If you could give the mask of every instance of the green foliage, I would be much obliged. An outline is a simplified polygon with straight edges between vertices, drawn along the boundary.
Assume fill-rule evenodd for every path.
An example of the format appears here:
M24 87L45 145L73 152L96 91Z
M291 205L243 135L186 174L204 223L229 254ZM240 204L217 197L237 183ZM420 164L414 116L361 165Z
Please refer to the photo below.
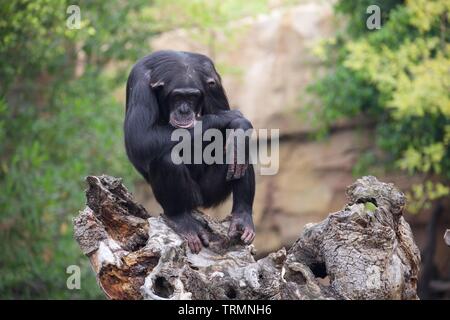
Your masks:
M126 177L129 185L136 176L125 155L122 136L123 102L114 98L114 91L120 83L121 97L127 72L119 62L129 58L126 68L140 56L148 53L149 48L143 44L151 34L149 19L140 12L147 1L80 1L81 15L81 30L66 28L67 7L78 2L62 0L17 0L0 2L0 135L0 298L85 298L102 297L86 259L73 239L72 220L84 202L84 177L90 174L108 174ZM66 286L66 268L70 265L79 265L82 269L81 290L69 290ZM114 61L114 72L109 72L108 66Z
M258 13L267 11L268 7L267 1L263 0L252 0L248 1L230 0L225 1L215 0L193 0L189 1L177 0L155 0L154 6L149 9L154 19L157 23L156 25L159 30L165 30L173 28L198 28L205 29L222 28L231 21ZM178 14L173 14L175 12Z
M102 297L86 259L81 253L72 236L72 221L84 200L84 177L90 174L107 174L125 177L129 186L136 175L125 156L122 134L124 83L131 64L150 51L148 43L153 34L175 28L193 28L197 30L195 37L209 46L212 57L220 44L215 40L220 31L229 40L233 35L225 26L232 20L266 11L268 1L255 0L243 2L235 0L219 1L137 0L125 1L13 0L0 2L0 122L0 240L0 298L83 298ZM79 265L82 269L81 290L69 290L66 286L66 268L70 265ZM78 5L81 11L81 29L69 29L66 23L71 12L67 12L68 5Z
M387 165L394 163L395 167L406 171L412 175L419 175L423 177L423 183L413 186L410 195L411 211L416 212L433 201L449 195L448 183L450 178L450 74L450 34L449 29L450 1L442 0L374 1L362 1L340 0L336 5L336 11L347 16L349 20L346 32L337 34L335 38L324 42L316 51L323 60L329 71L326 75L310 87L310 91L318 97L317 105L313 106L316 117L322 128L327 128L338 119L360 115L375 122L377 143L385 151L386 157L380 160ZM380 5L382 15L382 26L380 30L367 31L365 23L367 18L366 7L372 4Z
M364 207L366 211L373 212L377 209L377 207L374 203L370 202L366 202L365 204L364 202Z
M403 3L405 1L399 0L361 0L355 1L345 0L343 1L338 1L335 6L335 11L337 14L341 14L349 18L348 21L347 27L345 31L347 35L353 38L357 38L361 36L366 36L368 32L375 32L366 29L366 20L368 16L366 12L367 8L372 5L376 5L380 7L381 15L381 22L383 26L389 18L392 10Z

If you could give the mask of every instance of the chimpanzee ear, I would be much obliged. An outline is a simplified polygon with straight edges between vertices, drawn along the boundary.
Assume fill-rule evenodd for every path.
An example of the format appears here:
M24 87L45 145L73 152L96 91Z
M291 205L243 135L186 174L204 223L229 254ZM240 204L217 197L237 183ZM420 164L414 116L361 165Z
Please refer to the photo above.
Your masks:
M160 80L156 82L150 82L150 86L153 90L157 90L162 88L164 86L164 82Z

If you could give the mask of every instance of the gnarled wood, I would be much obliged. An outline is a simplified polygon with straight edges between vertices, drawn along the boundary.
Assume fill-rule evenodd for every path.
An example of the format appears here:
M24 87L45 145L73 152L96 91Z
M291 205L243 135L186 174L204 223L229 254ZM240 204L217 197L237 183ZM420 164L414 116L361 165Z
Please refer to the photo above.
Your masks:
M210 246L196 255L192 254L180 236L173 231L164 216L151 217L142 206L136 204L119 179L107 176L89 176L87 180L87 206L74 221L75 237L84 253L89 257L100 286L110 299L417 299L416 289L420 256L408 224L401 215L406 197L392 185L380 182L374 177L362 177L347 189L349 203L341 211L330 214L323 222L307 225L289 250L282 249L256 261L253 246L245 246L237 239L231 239L227 236L228 220L217 221L199 212L194 212L194 217L206 226L211 240Z

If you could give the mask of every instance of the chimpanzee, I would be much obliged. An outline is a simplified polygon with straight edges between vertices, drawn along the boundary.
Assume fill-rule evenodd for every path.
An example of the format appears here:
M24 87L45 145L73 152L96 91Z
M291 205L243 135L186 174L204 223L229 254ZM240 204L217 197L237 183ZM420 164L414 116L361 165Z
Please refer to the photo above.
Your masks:
M133 66L127 82L126 93L126 112L124 126L126 152L130 161L151 186L156 199L160 204L177 232L185 238L192 253L198 253L203 246L209 246L208 235L201 223L190 214L198 207L207 208L217 206L233 192L233 202L229 232L229 237L238 237L247 245L253 241L255 233L252 217L252 208L255 190L255 176L253 166L248 163L183 164L175 164L171 157L171 150L178 141L172 141L171 134L175 129L182 128L190 131L194 140L194 128L200 120L203 132L214 127L225 135L226 129L251 129L252 125L238 110L231 110L219 76L212 61L205 55L187 52L165 50L155 52L141 59Z

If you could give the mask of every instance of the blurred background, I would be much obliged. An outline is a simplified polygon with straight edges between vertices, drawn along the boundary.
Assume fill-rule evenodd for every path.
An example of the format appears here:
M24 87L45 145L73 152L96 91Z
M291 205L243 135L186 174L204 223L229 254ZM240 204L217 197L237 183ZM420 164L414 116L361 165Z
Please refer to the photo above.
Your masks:
M418 295L424 299L450 299L450 248L442 241L445 230L450 227L450 24L450 0L246 0L182 0L124 1L12 0L0 2L0 197L0 299L76 299L103 298L89 265L73 238L72 220L84 206L84 176L107 174L121 177L137 199L155 216L161 212L147 184L136 173L126 158L123 143L124 98L126 77L137 59L157 49L189 50L207 54L216 62L232 107L240 109L256 128L280 129L280 170L275 176L258 176L254 213L257 234L255 245L259 256L292 243L306 223L319 221L346 204L345 190L358 176L371 174L386 182L393 182L407 194L409 203L405 214L423 256ZM80 290L68 290L66 267L77 264L82 270ZM224 218L230 211L230 202L209 213ZM79 7L80 25L73 28L71 4ZM375 7L368 11L369 5L377 5L380 13L378 26Z

